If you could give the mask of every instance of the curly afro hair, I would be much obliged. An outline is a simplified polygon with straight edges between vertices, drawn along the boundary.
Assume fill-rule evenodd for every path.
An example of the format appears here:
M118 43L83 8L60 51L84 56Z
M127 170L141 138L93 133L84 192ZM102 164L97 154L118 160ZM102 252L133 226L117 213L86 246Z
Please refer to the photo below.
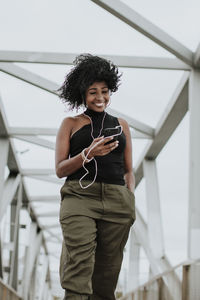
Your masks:
M66 76L64 82L61 87L57 90L60 97L64 103L68 103L70 105L71 109L78 108L82 105L85 105L85 99L86 91L90 85L91 85L95 82L105 81L110 91L114 92L118 90L121 75L118 70L118 69L112 62L100 57L89 54L82 54L77 56L74 62L75 66L71 70Z

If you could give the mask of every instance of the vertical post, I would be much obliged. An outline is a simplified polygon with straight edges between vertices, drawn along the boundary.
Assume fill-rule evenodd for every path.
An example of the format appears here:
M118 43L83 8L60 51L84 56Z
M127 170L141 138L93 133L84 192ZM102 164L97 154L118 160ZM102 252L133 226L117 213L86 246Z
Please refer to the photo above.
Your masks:
M200 133L199 135L200 127L200 71L193 69L191 72L189 83L189 103L190 125L190 134L189 157L189 207L188 230L188 257L194 259L199 258L200 250L200 200L199 202L200 194Z
M146 186L146 198L147 202L148 220L148 236L150 248L151 248L154 255L156 259L163 257L164 255L164 248L163 235L161 215L160 205L159 192L158 181L157 176L156 163L153 159L153 161L148 160L144 160L143 165L144 174L145 178Z
M199 300L200 292L200 286L199 282L200 276L200 262L191 264L189 269L188 284L188 299L197 300Z
M7 164L8 155L9 147L9 142L7 138L2 138L1 136L0 141L0 154L1 152L0 159L0 205L1 203L1 196L3 193L4 178L5 168Z
M188 265L184 265L182 268L182 300L189 300L188 282L188 275L190 266Z
M7 138L2 138L1 136L0 141L0 211L1 211L3 204L2 198L4 186L5 166L6 168L7 163L9 147L9 142ZM1 240L1 231L0 234L0 277L3 278L3 266L2 257Z
M3 278L3 271L2 258L2 253L1 240L1 232L0 235L0 278L4 279Z
M29 291L29 287L30 287L32 273L34 268L34 264L39 253L40 248L42 240L42 236L41 232L37 233L37 224L35 223L31 223L30 228L29 242L29 246L27 250L26 259L24 268L23 281L23 298L24 300L28 300Z
M13 242L13 251L11 252L10 265L10 270L9 283L17 292L18 284L18 252L19 242L18 244L19 236L19 218L20 210L22 202L22 182L20 182L18 189L17 195L17 199L12 201L11 208L11 219L10 238L11 242Z
M130 243L129 260L128 279L128 291L130 291L137 287L139 284L139 259L140 249L140 245L137 240L136 235L133 228L131 228L130 237Z
M43 265L41 275L40 282L41 284L39 294L38 300L42 300L43 298L44 293L46 285L46 281L48 266L48 259L46 255L44 255L43 260Z

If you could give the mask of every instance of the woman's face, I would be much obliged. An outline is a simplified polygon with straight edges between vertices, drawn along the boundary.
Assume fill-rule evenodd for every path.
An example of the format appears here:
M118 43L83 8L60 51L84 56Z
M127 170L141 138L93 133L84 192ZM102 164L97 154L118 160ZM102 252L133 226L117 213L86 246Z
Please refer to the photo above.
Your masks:
M109 90L107 85L104 81L102 82L94 82L86 91L86 106L90 109L99 112L103 112L106 107L109 101L110 95Z

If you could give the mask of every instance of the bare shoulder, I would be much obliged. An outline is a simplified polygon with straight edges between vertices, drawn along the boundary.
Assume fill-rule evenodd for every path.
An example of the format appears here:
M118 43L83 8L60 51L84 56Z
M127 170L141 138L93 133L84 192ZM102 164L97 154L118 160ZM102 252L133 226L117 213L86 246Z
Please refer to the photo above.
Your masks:
M127 130L129 131L129 126L128 122L124 119L120 118L118 118L119 124L122 125L124 131L128 131Z
M69 136L71 133L71 131L74 126L75 122L75 118L73 117L67 117L63 119L61 123L60 127L58 131L58 135L68 134Z
M62 131L67 132L70 134L72 133L73 129L77 127L78 125L79 127L79 123L81 123L84 118L83 114L79 114L79 115L67 117L63 119L63 121L61 123L59 131L64 132Z
M66 128L64 129L68 128L73 127L73 126L75 122L75 118L73 117L67 117L63 119L60 126L60 130L62 128Z

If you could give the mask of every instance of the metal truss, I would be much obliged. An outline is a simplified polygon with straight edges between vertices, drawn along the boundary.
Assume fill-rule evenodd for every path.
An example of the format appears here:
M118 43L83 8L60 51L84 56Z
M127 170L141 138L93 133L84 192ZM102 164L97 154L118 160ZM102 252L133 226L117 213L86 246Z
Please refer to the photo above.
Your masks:
M128 290L135 289L139 286L139 253L141 246L144 250L150 265L150 279L166 271L158 283L166 286L168 298L174 300L181 298L181 281L167 259L165 252L160 206L159 181L157 174L156 159L184 117L188 110L190 114L190 151L189 190L188 253L188 258L198 260L200 251L200 206L199 202L200 188L199 180L200 156L200 141L199 137L200 119L199 115L200 107L200 43L195 54L176 40L119 0L91 0L96 4L152 40L175 56L175 58L161 58L107 55L98 54L111 60L120 67L131 68L178 70L185 71L155 129L120 112L109 108L109 112L128 121L133 139L139 138L148 140L147 146L138 161L134 170L137 188L142 178L145 178L148 219L146 224L141 214L137 209L137 220L131 232L130 239L130 248L128 278ZM61 244L62 239L52 230L59 227L55 220L54 224L41 225L40 218L58 217L58 212L48 212L36 214L33 208L33 203L55 203L60 201L58 195L41 196L33 197L29 196L23 177L28 177L55 183L63 184L63 180L53 177L55 170L49 169L22 169L16 155L16 150L11 138L15 138L53 150L55 149L55 143L46 140L42 135L56 135L57 128L41 128L9 127L2 101L0 101L0 223L9 212L10 227L8 258L6 262L2 260L2 250L5 242L0 235L0 271L1 283L7 284L25 300L32 299L48 300L53 299L51 292L52 286L52 275L49 260L51 256L58 260L57 255L48 248L48 242ZM14 64L15 62L53 64L72 64L77 53L53 53L18 51L0 51L0 71L8 74L48 92L56 95L57 84ZM25 209L30 217L29 240L24 252L23 258L19 258L19 238L23 225L20 221L20 212ZM199 273L199 266L191 266L190 271L190 294L193 300L199 299L195 291L198 287L198 281L191 279ZM5 180L5 170L6 166L10 172ZM40 273L40 282L38 282L38 273Z

